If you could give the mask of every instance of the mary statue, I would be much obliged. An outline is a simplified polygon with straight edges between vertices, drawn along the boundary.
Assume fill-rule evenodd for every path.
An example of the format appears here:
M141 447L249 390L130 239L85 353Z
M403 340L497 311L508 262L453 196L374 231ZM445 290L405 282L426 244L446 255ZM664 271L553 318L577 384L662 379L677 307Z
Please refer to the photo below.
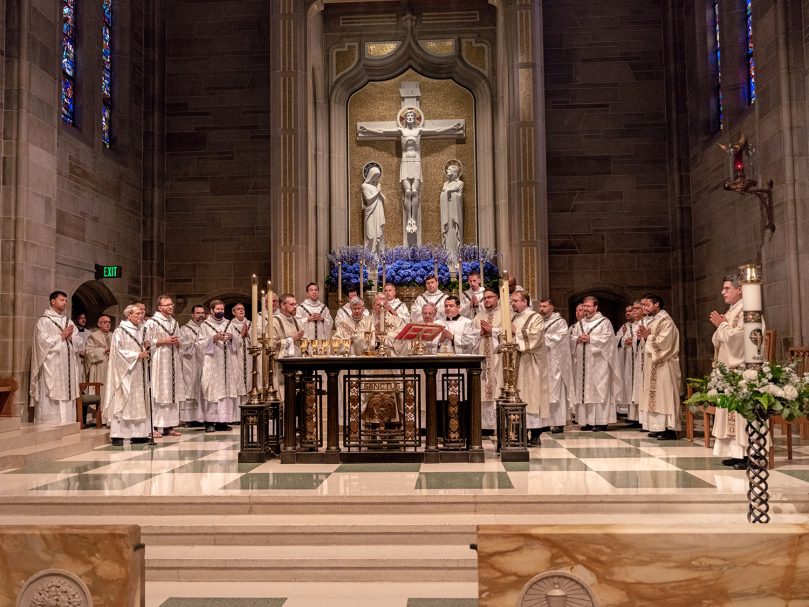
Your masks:
M376 254L380 254L384 244L385 209L384 210L385 199L380 187L379 180L381 176L381 166L375 162L370 162L363 168L364 180L361 187L363 202L365 247Z

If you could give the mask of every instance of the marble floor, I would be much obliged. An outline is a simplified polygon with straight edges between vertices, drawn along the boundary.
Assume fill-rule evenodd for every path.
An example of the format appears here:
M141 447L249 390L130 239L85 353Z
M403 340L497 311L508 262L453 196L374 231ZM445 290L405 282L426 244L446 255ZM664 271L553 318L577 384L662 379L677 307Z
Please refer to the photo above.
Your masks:
M354 464L281 465L277 459L263 464L238 464L239 431L208 434L188 429L181 437L161 440L155 448L143 445L117 447L105 446L45 464L0 472L0 503L22 499L120 496L129 498L182 497L306 496L326 499L363 496L384 500L462 497L469 500L507 498L565 498L575 506L563 511L540 514L487 513L470 509L453 520L471 526L483 523L553 524L626 522L629 515L635 523L659 522L655 500L726 498L743 505L747 488L746 472L726 468L700 440L659 441L619 424L604 432L583 432L569 426L563 434L543 435L541 447L530 449L530 462L500 463L491 440L484 441L486 461L479 464ZM146 607L346 607L385 606L396 607L472 607L477 605L477 583L468 581L422 582L418 584L370 581L366 582L212 582L148 581ZM809 496L809 442L795 437L793 459L787 461L784 437L776 436L776 468L770 471L769 489L772 500L780 500L779 512L773 522L809 523L805 508L790 508L790 500ZM595 502L621 498L646 500L652 506L631 513L607 508L576 511L576 502L605 496ZM704 511L665 515L674 526L678 521L710 525L728 517L706 507ZM355 520L332 513L308 518L305 524L362 524L362 519ZM412 523L441 526L449 515L445 512L411 515ZM258 515L233 515L233 522L264 524ZM158 525L147 516L131 515L117 521ZM7 524L24 523L31 515L5 517ZM741 526L747 524L740 509L733 515ZM201 526L215 517L198 515ZM183 524L195 524L196 516L186 516ZM43 525L55 517L38 516ZM373 520L385 525L384 513ZM283 524L296 522L286 513ZM95 517L95 523L112 522ZM391 522L402 520L391 513Z
M20 495L189 496L288 495L332 496L515 495L559 496L701 494L744 495L747 490L746 472L727 468L700 443L685 440L657 441L640 432L618 426L606 432L567 431L562 434L543 435L542 447L530 449L531 461L518 463L500 463L491 441L485 440L486 458L485 463L434 464L402 463L378 464L315 464L281 465L277 459L261 464L238 463L239 431L207 434L187 430L182 437L160 440L155 448L147 445L106 446L44 464L0 472L0 496ZM793 459L787 462L782 437L776 438L777 468L770 472L770 496L809 492L809 443L796 438Z

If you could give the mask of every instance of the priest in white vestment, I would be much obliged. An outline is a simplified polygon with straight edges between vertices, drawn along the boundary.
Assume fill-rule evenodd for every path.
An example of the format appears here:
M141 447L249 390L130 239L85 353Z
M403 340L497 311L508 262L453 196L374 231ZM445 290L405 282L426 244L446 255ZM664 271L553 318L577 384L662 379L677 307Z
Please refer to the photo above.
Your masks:
M494 289L486 289L481 297L482 304L474 320L474 327L479 333L478 354L485 356L481 377L481 421L483 430L492 431L497 430L497 412L496 401L499 397L502 383L502 357L496 352L500 344L502 329L502 322L499 301L499 295Z
M354 299L359 299L359 291L355 289L352 289L347 292L347 298L346 303L341 306L337 311L334 317L334 327L336 331L342 319L347 321L352 315L351 304L350 302ZM369 316L370 312L363 306L363 316Z
M232 307L233 316L232 325L240 335L241 339L238 346L237 355L239 367L238 373L239 381L239 401L233 413L231 421L239 423L241 417L239 405L247 403L247 395L252 386L252 358L248 353L248 349L253 345L251 341L250 330L251 324L245 315L245 308L243 304L238 303ZM258 358L256 363L259 364Z
M645 340L641 340L638 335L638 329L645 324L644 320L646 316L641 300L636 300L631 307L632 322L627 324L627 329L623 334L619 349L624 355L624 389L623 394L624 400L627 405L627 419L630 428L641 428L640 416L638 407L643 380L642 364L643 356L643 350L640 346L642 341L645 346Z
M571 327L570 331L573 351L574 386L575 402L577 409L577 421L582 430L605 431L608 424L617 422L616 409L616 397L620 390L620 377L618 373L617 349L615 343L615 335L610 321L598 311L598 299L592 296L586 296L582 302L584 317Z
M529 446L541 446L540 437L542 428L550 426L549 385L547 357L547 350L545 346L545 324L542 316L530 308L530 296L524 291L515 291L510 297L512 310L513 336L519 351L519 363L516 386L519 391L522 401L526 403L526 424L530 433Z
M362 355L368 341L365 335L371 336L374 332L374 323L372 317L367 311L362 300L356 295L350 299L348 303L352 311L348 318L342 318L336 327L335 336L341 339L346 339L351 341L350 354L358 356Z
M712 338L714 349L714 364L721 364L730 369L738 369L744 364L744 327L741 283L737 275L729 275L723 280L722 296L724 301L729 307L724 315L716 311L710 312L709 319L715 328ZM713 451L714 455L723 458L722 464L744 470L747 463L747 439L745 418L739 414L717 406L711 435L716 438Z
M411 321L417 323L423 322L422 309L428 302L436 307L436 318L442 321L445 317L444 302L447 296L438 287L438 280L434 275L430 275L425 280L425 291L416 297L411 309Z
M79 357L72 342L76 331L74 323L64 314L67 304L67 295L61 291L54 291L49 298L50 305L36 323L33 339L29 392L35 408L35 422L41 424L66 424L76 421L76 399L80 394L79 383L84 380Z
M149 352L148 343L145 339L142 324L144 316L143 309L133 303L125 308L124 313L126 320L122 321L113 334L106 384L107 388L103 408L108 411L111 441L114 446L122 446L124 439L131 439L132 443L146 443L153 428L150 419L150 388L148 378Z
M276 356L274 372L280 397L283 403L285 384L284 379L281 374L278 358L301 356L300 342L304 336L303 323L299 321L296 314L298 305L295 296L286 292L279 297L279 314L274 317L274 333Z
M386 298L386 308L389 313L396 314L402 321L403 325L407 324L411 322L411 315L407 305L397 297L396 287L390 283L386 283L383 288L383 293Z
M479 311L483 310L483 303L484 289L481 283L481 277L478 271L471 271L468 276L468 280L470 288L464 291L461 297L461 313L462 315L474 320Z
M211 315L201 324L200 339L205 350L202 375L202 388L206 408L205 412L206 432L231 430L228 424L232 417L235 406L239 399L239 364L237 353L241 337L239 333L232 325L232 321L224 318L224 303L220 300L213 300L210 307Z
M87 380L90 383L102 383L99 394L101 398L102 423L106 425L108 421L108 412L103 408L104 396L106 389L106 379L112 340L111 323L110 316L102 315L97 319L98 330L91 333L87 341L84 360Z
M297 307L297 314L298 320L302 322L305 333L305 337L309 339L329 339L332 333L333 321L331 314L327 306L319 300L319 288L317 284L310 282L307 286L307 296Z
M671 316L663 308L663 300L657 294L647 294L642 299L644 308L649 319L647 325L638 329L638 333L645 338L643 385L639 409L645 412L650 435L661 440L675 439L680 428L680 390L681 374L679 360L679 332Z
M173 316L174 306L172 298L167 295L160 295L157 300L157 311L145 324L146 338L150 345L151 382L153 405L153 420L154 426L162 436L182 436L174 428L180 424L180 405L186 398L186 388L184 378L179 325Z
M191 427L199 427L204 425L205 413L205 400L202 393L201 378L205 355L205 350L200 337L201 326L207 315L203 305L193 305L191 315L191 319L179 329L182 357L183 377L186 388L185 398L180 407L180 421Z
M548 373L548 384L550 419L542 426L550 426L551 433L561 433L568 420L570 410L573 387L573 378L572 363L567 323L555 309L552 300L548 298L542 298L539 303L539 313L544 318L545 346L547 351Z

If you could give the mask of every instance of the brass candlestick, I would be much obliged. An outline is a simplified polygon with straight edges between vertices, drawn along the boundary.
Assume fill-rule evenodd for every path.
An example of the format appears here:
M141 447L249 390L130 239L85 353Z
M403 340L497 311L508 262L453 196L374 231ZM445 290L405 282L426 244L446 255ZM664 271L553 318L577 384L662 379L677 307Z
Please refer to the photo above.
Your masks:
M259 389L258 384L258 363L257 359L262 350L262 348L258 346L252 346L248 348L248 352L252 358L253 363L251 377L252 375L252 386L250 392L248 393L249 401L248 399L249 404L254 405L260 404L262 401L262 390Z
M365 343L363 354L365 356L374 356L375 354L372 348L372 341L374 333L373 331L364 331Z
M274 359L276 355L276 351L274 341L271 336L265 336L258 339L261 344L264 353L263 360L263 371L264 385L262 388L262 395L264 402L280 400L280 396L274 382Z
M516 403L517 402L522 402L520 396L517 386L519 359L519 351L516 342L507 342L500 345L499 351L503 358L503 387L502 385L499 401Z

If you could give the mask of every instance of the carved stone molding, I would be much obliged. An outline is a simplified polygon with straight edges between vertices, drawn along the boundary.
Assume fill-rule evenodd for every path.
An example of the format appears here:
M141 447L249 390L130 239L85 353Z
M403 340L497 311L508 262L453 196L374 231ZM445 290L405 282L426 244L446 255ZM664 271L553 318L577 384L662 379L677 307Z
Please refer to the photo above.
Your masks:
M16 607L50 607L58 605L60 607L93 607L93 602L89 589L79 577L67 571L56 569L47 569L39 572L30 577L24 584L17 598Z

